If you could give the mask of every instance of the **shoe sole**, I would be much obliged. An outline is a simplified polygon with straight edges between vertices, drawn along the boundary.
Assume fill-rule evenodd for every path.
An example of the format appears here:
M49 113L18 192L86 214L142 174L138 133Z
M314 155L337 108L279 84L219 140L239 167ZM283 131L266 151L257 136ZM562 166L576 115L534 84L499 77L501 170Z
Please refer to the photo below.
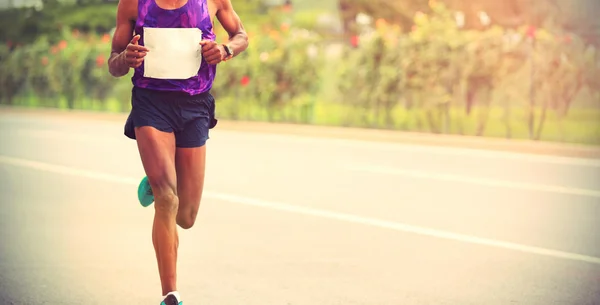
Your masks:
M140 183L138 187L138 198L140 203L143 207L147 207L151 205L154 201L154 197L147 177L144 177Z

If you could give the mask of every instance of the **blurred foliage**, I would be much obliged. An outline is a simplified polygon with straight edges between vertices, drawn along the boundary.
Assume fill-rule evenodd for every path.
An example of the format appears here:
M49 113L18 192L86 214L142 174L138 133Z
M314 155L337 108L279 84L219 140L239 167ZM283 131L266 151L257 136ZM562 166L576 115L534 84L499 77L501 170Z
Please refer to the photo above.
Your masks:
M338 0L340 13L346 32L350 35L360 32L360 27L356 22L357 15L363 13L378 19L384 19L389 22L400 25L406 32L413 26L413 16L419 12L428 14L432 12L431 8L438 2L442 3L453 11L460 11L464 13L465 29L483 29L487 26L481 23L479 12L485 12L490 18L491 24L507 28L517 28L525 24L547 28L554 27L559 29L572 31L582 37L588 42L600 45L600 20L596 15L600 8L600 1L594 0L574 0L568 1L550 0L416 0Z
M103 33L110 31L115 26L116 14L116 5L114 1L109 2L102 0L80 0L77 2L66 4L57 0L44 0L43 9L32 7L15 8L4 10L0 10L0 41L9 41L13 44L24 44L31 43L39 37L44 36L52 43L56 42L61 36L61 32L63 28L69 28L76 29L82 32Z
M240 15L259 11L260 21L247 26L251 42L248 50L236 59L220 65L213 92L218 101L217 112L221 118L309 123L406 130L436 133L486 135L600 144L600 52L575 32L550 27L546 28L522 27L508 28L494 25L481 29L459 29L450 10L440 2L429 2L426 12L412 14L410 30L383 18L375 19L373 31L365 31L354 39L352 44L337 43L326 38L327 33L314 26L307 15L294 15L283 8L267 10L258 2L247 1ZM108 75L106 63L110 48L110 35L63 26L54 33L37 36L32 43L21 46L0 44L0 102L4 104L120 111L127 111L130 106L131 80L127 77L116 79ZM221 42L228 37L218 25L217 37Z
M213 94L219 99L230 99L237 105L230 108L230 113L223 113L230 118L247 118L247 105L266 113L268 121L274 121L276 116L287 106L292 105L305 109L310 98L316 94L318 84L319 70L323 59L317 55L319 37L308 30L284 26L280 28L266 26L258 32L250 31L249 36L252 46L235 60L219 67L219 74L214 85ZM296 117L291 117L285 120L294 121Z
M294 17L296 23L309 28L315 25L315 20L326 10L331 13L337 10L348 38L360 32L360 28L356 23L356 18L359 13L364 13L376 19L382 18L391 23L400 25L405 32L411 28L414 14L418 12L431 13L429 2L442 2L452 9L465 12L465 27L471 29L483 29L478 14L483 11L490 15L492 23L507 28L514 28L527 23L539 27L553 27L574 32L586 40L600 45L600 19L595 16L600 8L600 0L579 0L567 1L545 0L415 0L302 0L291 1L295 7L302 8ZM39 35L47 35L51 41L58 39L62 27L76 29L85 33L90 32L101 33L109 31L115 25L116 0L43 0L43 10L34 7L0 10L0 41L10 41L14 43L30 43ZM266 16L271 11L266 3L273 2L282 4L286 1L247 0L235 2L236 9L248 27L269 19L281 17L274 14Z
M116 18L117 1L110 0L74 0L70 1L50 0L43 0L43 9L32 7L13 8L5 10L0 10L0 41L9 41L13 44L25 44L33 42L38 36L45 36L53 43L61 39L61 29L74 29L84 33L106 33L115 27ZM261 0L249 0L236 3L236 9L247 24L251 25L268 21L267 8L263 5Z
M110 77L106 70L106 61L110 51L110 36L106 34L100 36L87 34L83 35L77 31L69 32L63 28L60 41L53 44L44 36L40 37L32 44L22 47L17 47L11 52L6 45L0 46L0 99L5 103L13 103L16 96L32 96L39 97L44 106L56 106L65 101L67 108L85 108L87 105L77 104L85 100L102 103L110 96L119 95L115 86L119 80Z
M420 109L415 115L417 128L438 133L448 133L456 124L458 133L464 133L463 116L477 116L476 135L484 135L490 116L491 106L504 107L507 137L511 137L511 109L518 107L527 110L527 117L522 121L527 123L529 138L540 140L549 109L557 113L559 120L564 118L576 97L586 88L589 103L598 106L598 54L593 46L586 46L579 36L564 32L552 33L543 29L533 32L533 28L520 28L512 30L494 26L482 31L470 30L459 30L450 11L442 3L430 2L430 15L419 12L414 15L412 31L407 35L401 35L401 28L382 19L376 20L377 28L375 32L362 36L358 50L346 50L344 65L340 67L340 80L339 84L341 99L362 110L363 125L377 127L383 120L386 127L398 125L392 115L395 107L403 106L407 109ZM451 117L452 107L464 108L464 114Z

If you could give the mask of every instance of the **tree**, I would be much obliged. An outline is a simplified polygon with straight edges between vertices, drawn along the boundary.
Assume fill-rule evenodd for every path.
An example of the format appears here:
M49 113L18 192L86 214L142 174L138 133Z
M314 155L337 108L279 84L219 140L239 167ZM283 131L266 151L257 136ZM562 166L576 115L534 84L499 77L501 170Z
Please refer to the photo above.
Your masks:
M486 12L491 19L491 25L497 25L507 28L515 28L525 25L532 25L539 27L551 24L558 28L571 31L585 38L588 43L600 44L600 18L596 18L595 14L600 10L600 1L594 0L576 0L568 1L546 0L414 0L339 0L339 9L344 28L348 35L354 35L359 33L355 23L356 17L359 13L365 13L376 19L382 18L392 23L401 25L404 31L409 31L414 23L412 19L416 12L430 13L428 1L437 1L443 3L452 10L464 12L465 16L465 29L483 29L484 25L480 21L479 12Z
M116 2L103 0L79 0L73 3L67 3L56 0L44 0L42 8L29 7L15 8L0 11L0 41L11 41L12 44L25 44L30 43L42 36L47 36L51 41L55 41L60 38L62 28L68 28L74 29L84 32L104 33L109 31L114 27L116 18L115 14L116 8Z

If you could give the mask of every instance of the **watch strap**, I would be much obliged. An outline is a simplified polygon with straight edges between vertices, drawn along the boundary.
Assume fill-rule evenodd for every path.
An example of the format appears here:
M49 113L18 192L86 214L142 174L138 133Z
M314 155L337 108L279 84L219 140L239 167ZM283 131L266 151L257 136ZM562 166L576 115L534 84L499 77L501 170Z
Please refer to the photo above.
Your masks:
M223 44L223 46L225 50L227 55L226 56L224 59L225 61L230 59L233 58L233 51L229 45L225 44Z

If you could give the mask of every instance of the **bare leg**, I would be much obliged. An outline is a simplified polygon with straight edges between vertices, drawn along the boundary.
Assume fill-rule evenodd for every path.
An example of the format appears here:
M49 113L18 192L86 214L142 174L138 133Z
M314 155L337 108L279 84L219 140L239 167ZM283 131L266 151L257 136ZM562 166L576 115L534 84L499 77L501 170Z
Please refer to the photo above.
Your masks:
M177 182L179 202L179 208L177 216L177 224L184 229L189 229L194 225L198 211L202 195L204 184L206 153L206 144L205 146L194 148L177 148L176 151L175 161L177 173Z
M175 166L175 141L174 134L159 131L152 127L142 127L136 129L136 136L141 159L155 199L155 213L152 231L152 239L156 254L163 295L176 290L176 274L178 239L176 220L179 202L177 194L177 176Z

